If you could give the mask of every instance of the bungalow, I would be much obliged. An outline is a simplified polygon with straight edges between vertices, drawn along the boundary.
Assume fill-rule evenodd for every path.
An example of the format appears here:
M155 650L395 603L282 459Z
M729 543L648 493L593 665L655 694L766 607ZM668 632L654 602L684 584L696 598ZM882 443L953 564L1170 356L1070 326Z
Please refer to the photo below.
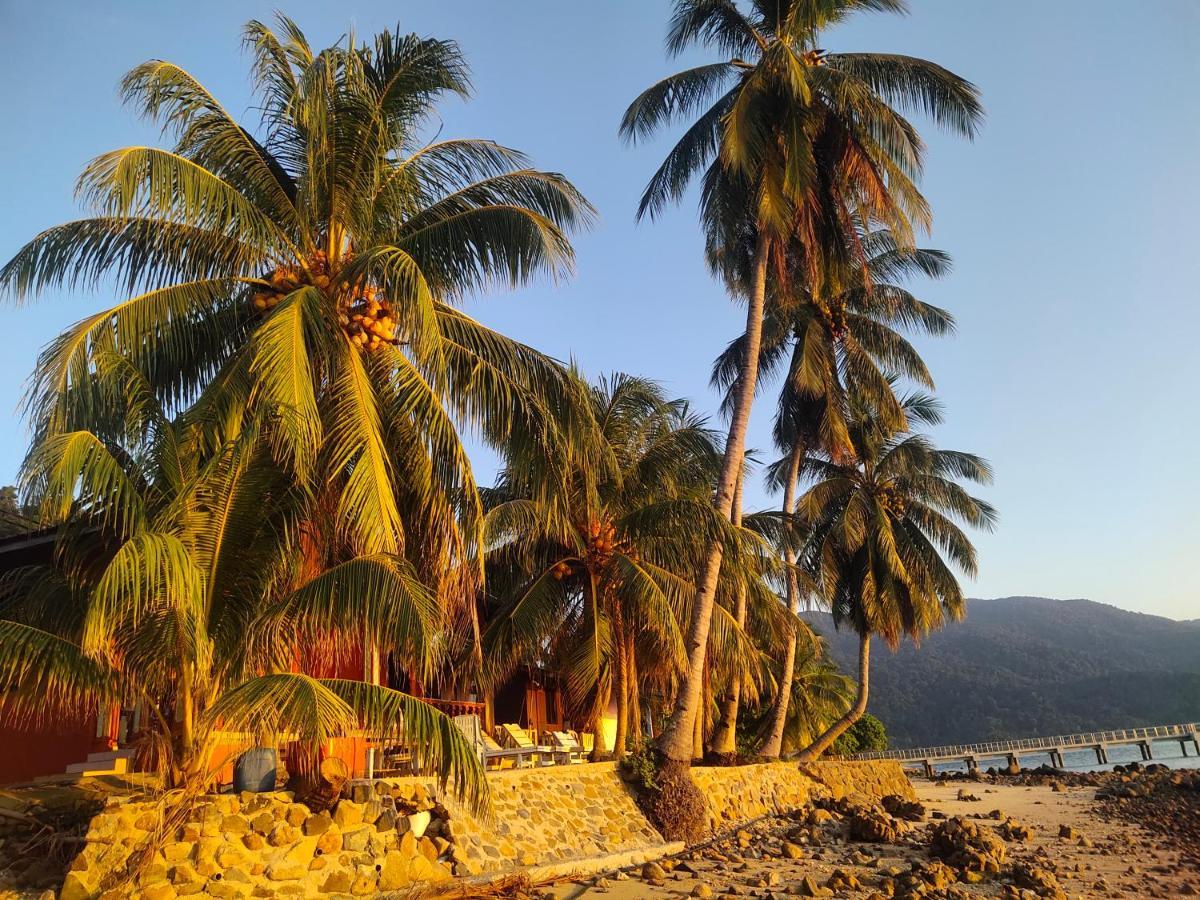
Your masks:
M136 764L130 746L138 735L139 710L115 704L103 709L81 709L76 717L28 723L5 716L2 697L0 700L0 785L62 774L125 772ZM425 698L432 705L452 716L477 715L487 729L497 722L516 723L539 734L570 727L563 707L564 691L558 677L532 666L518 670L495 694L492 717L480 696L445 696L439 686L422 684L394 663L389 654L357 653L342 658L317 675L369 680ZM52 563L56 536L53 528L21 532L0 539L0 578L25 567ZM344 759L353 777L364 776L389 764L385 751L358 737L331 740L327 753ZM221 781L231 781L234 744L216 749Z

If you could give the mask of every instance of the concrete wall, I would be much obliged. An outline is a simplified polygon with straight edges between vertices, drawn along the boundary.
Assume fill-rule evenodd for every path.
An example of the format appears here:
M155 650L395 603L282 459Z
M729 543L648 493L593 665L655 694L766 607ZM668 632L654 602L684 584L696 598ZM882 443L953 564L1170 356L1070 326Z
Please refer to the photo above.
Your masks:
M397 779L357 785L352 800L343 800L332 812L316 815L286 794L218 796L197 804L144 873L132 896L160 900L200 891L219 897L246 897L255 891L304 896L398 890L408 884L607 857L630 864L665 848L663 838L644 817L613 763L505 771L488 776L492 794L491 817L474 816L422 779ZM897 763L829 762L802 769L792 763L780 763L730 768L695 768L692 773L708 801L711 829L723 830L764 815L791 811L818 797L912 795L912 789ZM159 822L159 809L150 803L115 802L93 821L87 842L64 886L62 900L98 897L109 875Z

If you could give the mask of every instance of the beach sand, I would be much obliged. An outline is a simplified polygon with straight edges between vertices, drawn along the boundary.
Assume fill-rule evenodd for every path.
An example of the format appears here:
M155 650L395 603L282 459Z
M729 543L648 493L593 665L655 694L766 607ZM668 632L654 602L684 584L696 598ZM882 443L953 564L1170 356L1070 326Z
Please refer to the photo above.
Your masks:
M888 870L894 873L928 861L928 829L946 817L961 816L984 828L998 830L1002 821L988 816L995 809L1030 828L1028 841L1006 841L1008 864L1027 862L1054 873L1066 897L1179 897L1200 894L1200 874L1160 837L1137 825L1105 820L1095 799L1095 786L1060 787L963 781L937 783L918 779L913 784L929 815L896 844L846 842L844 825L835 819L822 825L818 843L804 848L804 859L786 859L779 851L780 837L797 826L794 819L765 820L747 831L740 848L736 837L717 844L712 850L692 849L664 863L667 872L662 886L646 882L638 869L549 886L549 894L559 900L604 896L612 900L698 896L772 898L801 895L813 885L824 887L836 869L851 874L861 882L859 889L836 889L831 896L864 898L886 895ZM995 897L1015 896L1003 876L976 884L959 883L953 887L968 896ZM979 800L957 800L960 789ZM1062 825L1074 831L1070 837L1059 836ZM726 860L709 858L720 853Z

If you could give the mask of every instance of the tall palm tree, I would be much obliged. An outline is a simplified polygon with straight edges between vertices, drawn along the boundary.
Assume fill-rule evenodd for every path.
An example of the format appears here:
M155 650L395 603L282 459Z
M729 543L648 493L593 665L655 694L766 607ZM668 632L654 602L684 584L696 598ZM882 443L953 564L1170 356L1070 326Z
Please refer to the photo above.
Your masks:
M247 417L264 421L273 456L314 498L309 548L336 545L349 555L384 553L403 555L447 606L473 595L483 571L479 553L482 507L459 431L468 426L494 443L541 421L541 405L564 383L559 365L473 321L454 306L463 295L494 285L518 285L538 273L560 276L573 266L568 231L587 222L593 210L563 176L531 169L521 153L486 140L424 138L441 97L470 93L466 63L454 42L384 31L362 44L353 37L316 52L294 22L281 16L275 29L253 20L244 31L262 118L257 126L242 126L187 70L159 59L138 65L121 82L124 99L175 139L172 149L129 147L101 155L84 170L78 190L92 214L38 234L0 272L0 287L19 300L48 287L102 287L113 283L133 296L70 327L40 356L28 403L37 445L78 429L100 431L109 413L91 378L97 353L115 353L144 373L152 395L171 411L194 404L206 447L219 447L235 437Z
M319 641L334 659L366 640L393 649L415 669L435 666L440 615L436 596L420 580L413 565L398 555L373 550L314 568L302 549L307 502L304 492L274 463L265 430L251 425L234 440L212 450L201 447L200 428L188 413L171 418L154 398L152 384L116 354L99 355L94 375L101 388L126 397L122 439L81 430L57 434L36 445L25 466L26 487L45 522L58 526L55 564L19 570L9 576L0 595L0 688L8 712L26 720L79 718L83 710L114 703L134 704L144 712L140 744L163 776L165 786L200 791L209 785L228 755L251 741L299 740L314 759L328 738L365 732L379 740L405 740L424 770L434 772L470 801L483 802L487 791L476 753L448 717L414 697L370 683L298 672L301 650Z
M765 376L785 365L774 428L776 445L786 454L784 464L772 467L772 479L783 492L782 514L787 518L794 510L798 477L805 454L811 447L835 456L850 451L847 420L853 395L859 403L868 403L882 423L899 431L908 426L894 387L897 374L932 389L934 380L914 347L900 334L901 329L939 335L953 330L953 317L946 311L917 299L901 282L914 274L938 278L949 272L949 257L937 250L903 247L886 229L850 235L866 254L866 263L823 270L820 281L803 290L803 274L793 280L791 295L773 298L766 312L759 364ZM771 759L780 754L791 693L789 660L795 660L796 643L788 639L784 649L783 682L777 695L773 722L760 753ZM743 338L733 342L714 367L713 383L730 391L745 347ZM801 591L794 563L794 545L783 547L788 575L786 594L793 621L799 609Z
M886 428L870 411L859 407L848 432L855 457L843 460L810 458L805 467L815 482L797 504L797 513L812 529L800 559L816 576L822 601L828 605L837 627L848 626L859 635L859 683L854 705L800 754L801 762L816 759L865 712L868 699L871 637L880 636L893 649L905 635L915 640L949 620L962 618L966 602L953 567L968 575L976 574L976 551L958 523L990 530L997 518L992 505L967 493L958 480L989 484L992 472L987 462L972 454L937 449L926 436ZM904 405L910 421L936 419L935 406L919 394Z
M495 609L483 639L491 684L499 683L518 664L550 656L567 674L568 702L588 720L596 736L596 755L608 753L599 724L615 689L617 708L616 755L624 754L632 686L651 663L644 655L639 666L639 634L650 633L658 664L678 672L685 663L679 617L688 585L686 577L700 541L721 524L714 520L708 499L719 459L712 434L682 401L667 401L658 385L641 378L615 374L592 387L579 442L547 447L512 442L486 517L489 558L488 585Z
M815 272L822 258L847 246L842 237L855 220L883 225L910 243L913 225L928 225L929 211L915 184L922 167L923 144L900 110L918 109L939 123L970 137L983 115L973 85L925 60L889 54L827 53L820 48L822 32L858 10L903 12L904 0L752 0L745 10L733 0L676 0L666 45L673 54L697 43L714 49L726 59L674 74L643 92L626 111L620 130L629 141L644 138L675 119L698 115L652 178L639 205L639 215L654 215L681 197L695 176L702 174L701 215L710 267L747 303L746 352L714 504L722 517L730 518L756 380L768 271L785 275L788 246L797 240L804 249L806 265ZM713 542L703 564L687 640L689 673L660 748L668 759L685 764L701 693L706 645L720 566L721 544Z

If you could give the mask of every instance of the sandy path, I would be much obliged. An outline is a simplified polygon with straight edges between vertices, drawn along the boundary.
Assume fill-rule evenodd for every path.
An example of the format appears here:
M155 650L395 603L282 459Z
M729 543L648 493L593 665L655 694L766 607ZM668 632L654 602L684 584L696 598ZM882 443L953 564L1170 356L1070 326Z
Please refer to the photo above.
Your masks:
M919 797L931 814L937 811L948 816L985 817L996 808L1033 829L1030 841L1008 843L1010 861L1028 860L1057 870L1060 884L1070 898L1117 897L1183 897L1192 889L1200 895L1200 873L1178 869L1178 856L1140 827L1104 822L1094 813L1094 788L1070 788L1058 793L1051 788L965 782L938 784L921 780L914 783ZM836 890L834 897L870 898L880 880L880 869L929 859L924 849L925 825L917 826L903 845L882 845L845 842L838 823L829 823L826 842L798 860L773 858L755 859L754 843L743 855L744 863L711 861L691 850L675 858L694 871L670 871L662 887L643 882L636 870L620 875L556 885L550 892L558 900L604 896L612 900L688 897L701 884L708 885L714 897L780 898L799 893L802 880L807 876L823 886L836 868L853 874L863 882L861 890ZM957 885L972 896L995 897L1003 895L1003 884L994 882L976 885ZM980 798L976 801L956 800L959 788ZM1001 822L990 818L978 818L979 824L996 829ZM1059 837L1059 829L1065 824L1077 833L1071 838Z

